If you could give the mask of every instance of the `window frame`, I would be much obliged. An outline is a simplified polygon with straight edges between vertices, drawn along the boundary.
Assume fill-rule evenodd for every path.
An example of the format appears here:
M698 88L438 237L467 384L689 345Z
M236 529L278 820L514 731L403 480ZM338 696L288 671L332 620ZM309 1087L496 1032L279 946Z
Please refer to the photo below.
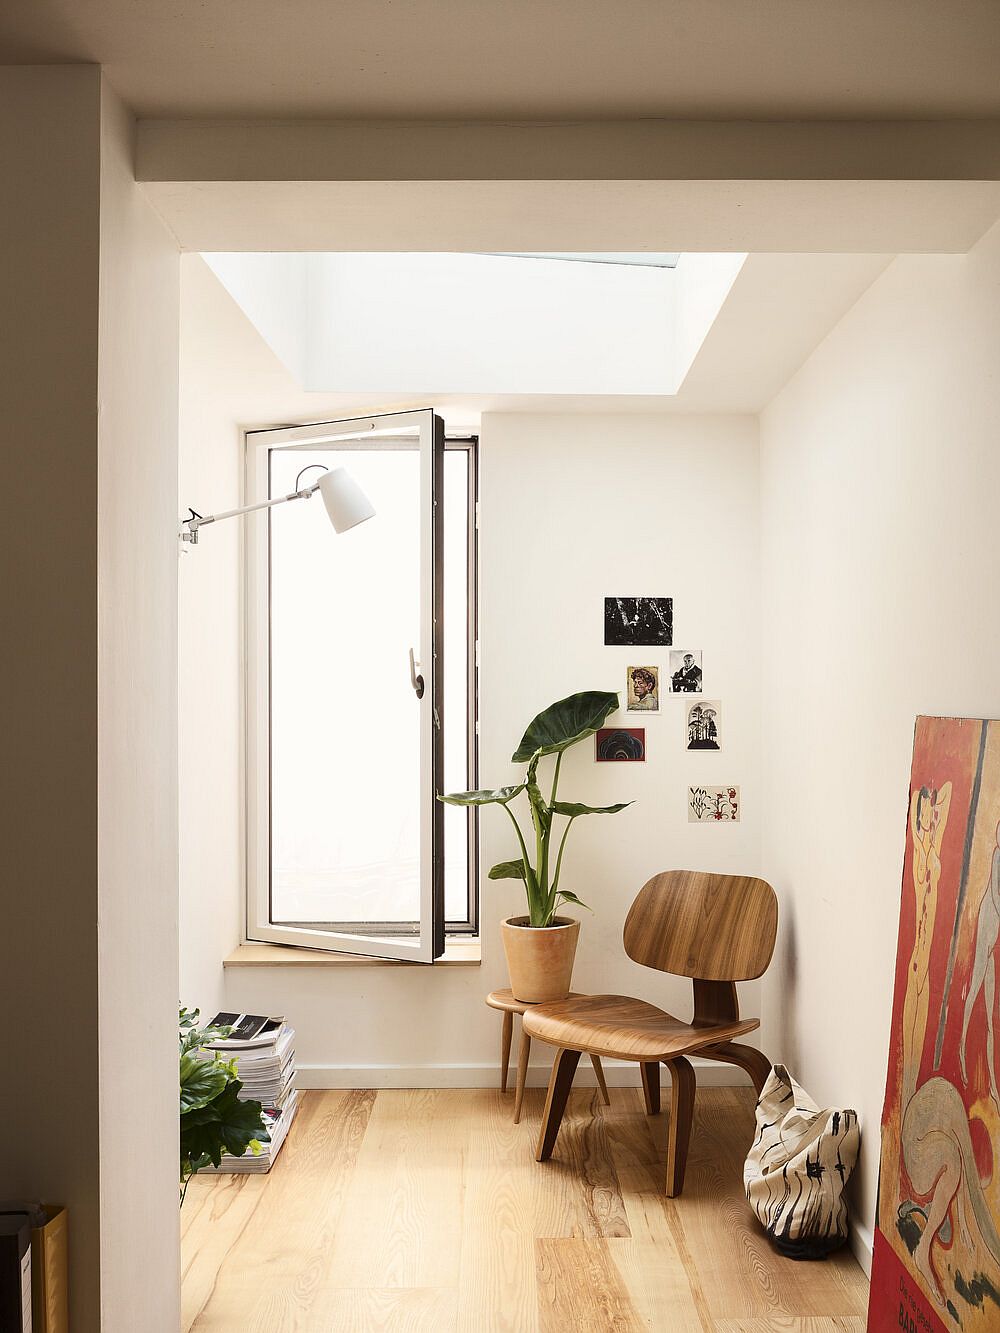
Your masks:
M270 519L267 510L247 526L243 585L246 681L245 734L246 904L244 936L248 943L281 943L335 953L366 953L375 958L431 962L443 952L446 938L468 938L479 933L479 820L476 808L468 808L466 916L463 920L444 921L444 807L436 800L423 834L422 884L433 883L434 904L431 910L421 890L421 920L413 923L274 923L271 908L271 689ZM433 769L443 777L443 659L443 618L442 507L433 497L443 496L443 454L457 449L467 452L467 630L466 663L468 711L466 725L470 787L478 784L478 436L446 435L440 418L425 410L335 421L304 422L293 426L252 428L244 431L245 499L248 504L268 497L272 451L393 447L392 427L411 430L420 419L431 417L433 434L432 473L422 481L422 503L431 506L421 556L431 581L432 629L420 646L423 673L429 686L422 722L422 764L430 756ZM363 433L366 423L378 423L378 436ZM418 438L395 447L422 449Z

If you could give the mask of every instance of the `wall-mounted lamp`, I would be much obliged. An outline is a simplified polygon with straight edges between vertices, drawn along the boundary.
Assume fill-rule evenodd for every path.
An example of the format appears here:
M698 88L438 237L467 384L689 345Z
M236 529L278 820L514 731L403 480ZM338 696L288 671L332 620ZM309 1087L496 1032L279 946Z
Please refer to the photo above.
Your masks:
M179 535L182 542L197 544L199 527L243 514L272 507L293 500L309 498L319 489L329 517L337 533L342 533L375 515L375 510L368 498L348 471L341 467L330 470L323 468L324 474L315 484L299 489L299 482L306 471L323 465L313 464L301 470L296 479L296 489L288 494L268 501L250 505L208 516L202 516L192 509L188 518L183 520Z

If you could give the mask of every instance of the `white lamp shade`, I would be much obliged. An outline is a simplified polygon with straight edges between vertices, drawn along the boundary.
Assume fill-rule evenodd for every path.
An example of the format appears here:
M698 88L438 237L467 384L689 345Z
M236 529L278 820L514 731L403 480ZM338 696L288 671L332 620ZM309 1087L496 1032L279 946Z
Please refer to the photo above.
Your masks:
M373 516L375 511L368 498L348 471L341 467L326 472L319 480L319 488L329 517L336 531L342 533Z

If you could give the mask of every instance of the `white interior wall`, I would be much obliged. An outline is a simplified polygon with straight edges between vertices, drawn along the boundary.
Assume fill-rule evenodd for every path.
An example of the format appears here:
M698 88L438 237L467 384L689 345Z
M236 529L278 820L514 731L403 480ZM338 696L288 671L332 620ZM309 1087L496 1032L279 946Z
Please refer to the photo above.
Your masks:
M764 872L781 892L783 926L776 963L765 982L765 1007L776 1045L810 1093L823 1103L857 1107L864 1135L856 1192L862 1244L871 1246L914 718L917 713L1000 716L1000 636L992 613L1000 572L996 509L1000 485L1000 395L997 391L997 356L1000 349L1000 228L995 228L966 256L898 257L831 333L762 415Z

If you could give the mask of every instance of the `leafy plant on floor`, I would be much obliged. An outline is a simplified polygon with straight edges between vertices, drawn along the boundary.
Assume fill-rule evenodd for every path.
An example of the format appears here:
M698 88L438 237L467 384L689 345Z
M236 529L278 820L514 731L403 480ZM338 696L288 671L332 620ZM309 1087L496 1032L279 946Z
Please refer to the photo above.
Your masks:
M233 1028L220 1026L199 1027L200 1011L180 1007L179 1014L180 1087L180 1202L182 1206L190 1179L209 1164L219 1167L223 1152L239 1157L250 1151L256 1156L269 1135L262 1117L262 1107L258 1101L241 1101L239 1097L243 1085L239 1078L237 1061L205 1049L210 1043L228 1037Z
M560 905L567 902L589 909L575 894L559 885L566 840L574 821L582 815L619 813L632 802L600 807L557 800L562 755L567 749L597 732L609 715L619 707L616 693L589 691L570 696L551 705L531 721L511 759L513 763L527 763L526 777L522 783L490 790L468 791L439 796L440 800L453 805L476 806L495 804L503 808L512 822L521 852L520 858L499 863L489 870L489 879L521 879L525 887L530 927L550 927ZM534 837L534 856L530 855L522 829L510 805L522 792L527 794ZM547 756L555 756L551 792L546 801L538 781L539 762ZM557 817L566 818L553 865L551 854Z

